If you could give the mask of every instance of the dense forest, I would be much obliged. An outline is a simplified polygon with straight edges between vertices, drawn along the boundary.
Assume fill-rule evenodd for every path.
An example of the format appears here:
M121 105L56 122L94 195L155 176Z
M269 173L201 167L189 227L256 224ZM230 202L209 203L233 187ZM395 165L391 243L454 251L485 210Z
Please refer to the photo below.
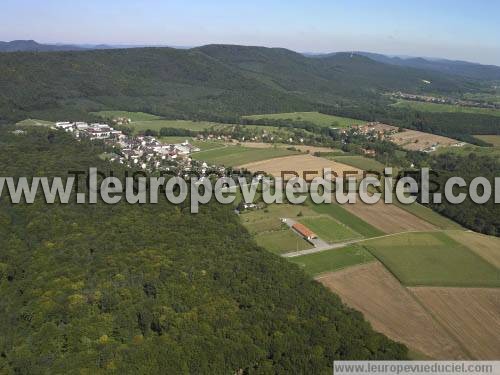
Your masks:
M431 159L431 168L438 175L435 179L439 186L439 192L444 193L444 186L446 181L451 177L457 176L463 178L468 186L473 179L480 176L487 178L491 185L492 189L492 195L489 201L484 204L477 204L470 199L467 188L461 188L455 187L454 194L462 192L467 194L466 200L459 205L451 204L445 199L439 204L430 204L431 208L466 227L475 231L491 235L500 236L500 211L497 203L495 203L495 179L498 175L500 168L500 160L497 158L473 153L463 156L450 153L444 153ZM482 189L479 189L479 194L482 194Z
M0 372L21 374L42 373L99 373L109 369L124 373L186 373L241 374L330 373L333 359L403 359L407 354L406 348L373 331L361 314L343 305L337 296L306 276L298 267L258 247L241 225L230 207L213 204L205 205L198 215L190 215L188 207L169 205L166 200L154 205L108 205L46 204L40 197L32 204L12 205L4 195L0 200L0 357ZM29 128L26 134L13 134L8 126L0 130L0 176L66 176L69 170L84 170L93 165L108 174L111 166L96 156L104 150L97 144L76 141L63 132ZM113 165L115 175L119 176L125 172Z

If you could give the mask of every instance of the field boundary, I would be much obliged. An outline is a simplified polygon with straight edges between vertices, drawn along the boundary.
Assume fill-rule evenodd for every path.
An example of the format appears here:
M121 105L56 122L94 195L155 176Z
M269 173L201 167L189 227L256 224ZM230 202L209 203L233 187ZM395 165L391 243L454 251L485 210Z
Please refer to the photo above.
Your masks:
M394 233L385 234L380 236L353 240L337 243L332 244L331 243L332 247L328 249L310 249L297 252L302 254L296 254L288 253L281 254L281 256L289 258L304 255L308 255L314 253L336 249L339 249L356 243L379 239L389 237L401 235L407 233L426 233L445 232L450 230L443 230L439 230L429 231L423 231L413 230ZM377 260L381 262L381 260L377 257L367 248L367 249ZM308 252L306 253L301 253L302 252Z

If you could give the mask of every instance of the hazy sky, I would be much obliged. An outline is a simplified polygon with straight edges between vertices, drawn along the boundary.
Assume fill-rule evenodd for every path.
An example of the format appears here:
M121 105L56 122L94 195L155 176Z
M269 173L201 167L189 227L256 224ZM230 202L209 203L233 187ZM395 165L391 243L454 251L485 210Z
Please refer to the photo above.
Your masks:
M394 54L451 58L500 65L500 0L383 0L309 0L254 0L250 1L208 0L183 1L153 0L0 0L0 40L31 39L48 43L158 44L165 45L194 46L212 43L225 43L284 47L303 52L323 52L357 50Z

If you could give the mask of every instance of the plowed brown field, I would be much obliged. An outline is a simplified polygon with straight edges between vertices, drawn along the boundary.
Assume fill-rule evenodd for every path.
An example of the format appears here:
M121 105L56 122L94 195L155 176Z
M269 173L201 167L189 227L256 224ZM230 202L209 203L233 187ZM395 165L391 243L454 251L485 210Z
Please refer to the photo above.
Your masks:
M441 359L462 359L468 357L466 353L454 338L441 326L431 316L416 300L409 291L405 288L377 261L366 265L356 266L340 271L320 276L317 280L339 295L346 304L362 312L376 330L385 334L389 337L406 345L432 358Z
M500 288L452 288L418 287L410 289L439 322L447 328L462 344L475 359L494 360L500 358Z

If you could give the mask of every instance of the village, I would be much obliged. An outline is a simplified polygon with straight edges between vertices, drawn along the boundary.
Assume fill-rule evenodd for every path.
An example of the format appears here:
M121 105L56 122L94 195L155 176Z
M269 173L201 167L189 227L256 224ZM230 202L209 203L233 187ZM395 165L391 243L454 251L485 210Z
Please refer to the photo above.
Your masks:
M428 153L434 152L441 147L464 147L466 143L447 137L404 128L402 128L377 122L369 122L363 125L353 125L347 130L342 130L343 135L350 134L364 136L368 141L383 140L387 140L401 147L406 150L417 151ZM374 157L375 153L373 149L362 150L366 156Z
M484 108L495 109L500 109L500 104L496 103L481 102L444 97L438 97L427 95L423 95L411 94L400 92L392 93L392 97L397 99L401 99L428 103L456 105L466 107Z
M191 174L195 173L203 178L209 173L215 172L224 173L226 168L213 166L209 167L205 162L193 160L191 156L193 152L199 152L200 148L190 144L188 140L174 144L163 143L153 136L142 135L134 136L128 136L106 124L96 123L90 124L83 122L56 122L55 128L68 132L78 139L100 140L111 146L116 151L102 156L111 162L116 162L130 168L139 168L147 172L160 171L170 172L187 178Z
M187 177L193 172L203 177L208 173L224 174L226 170L224 166L218 165L210 165L203 161L193 159L192 154L200 151L200 148L190 143L188 139L179 143L165 143L159 134L149 134L127 135L122 131L104 123L68 122L57 122L54 127L70 133L77 139L88 139L92 141L102 141L112 147L113 151L104 156L111 162L116 162L129 167L139 168L147 172L164 171ZM348 128L336 129L343 145L348 142L348 138L353 136L362 137L369 141L386 140L396 144L406 150L419 151L428 153L436 151L440 147L460 147L466 144L450 138L397 127L377 122L369 122L362 125L352 125ZM225 132L210 134L201 131L195 135L197 141L219 141L226 145L237 143L259 142L274 143L274 138L268 134L261 136L250 136L245 132ZM130 120L126 118L113 119L114 127L129 124ZM295 140L291 138L285 141L292 147L296 144L306 144L304 137ZM366 157L374 158L376 154L375 150L367 148L361 150Z

